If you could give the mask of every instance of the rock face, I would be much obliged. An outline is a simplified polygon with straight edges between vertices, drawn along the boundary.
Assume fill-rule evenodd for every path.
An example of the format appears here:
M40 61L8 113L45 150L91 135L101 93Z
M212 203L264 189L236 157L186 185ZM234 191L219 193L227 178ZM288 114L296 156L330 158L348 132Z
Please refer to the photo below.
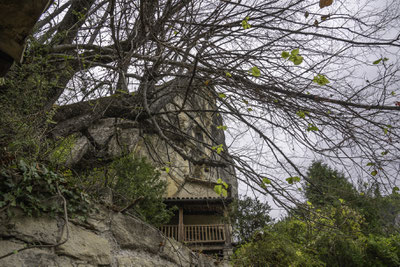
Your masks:
M229 185L230 198L237 198L237 181L231 158L227 152L225 141L224 129L222 116L216 112L212 112L215 108L215 99L199 92L195 95L190 96L190 100L186 101L186 109L196 111L183 113L178 111L182 105L182 99L178 96L171 100L161 111L166 113L164 120L180 129L178 133L185 134L185 138L179 140L179 134L170 133L169 139L187 155L197 161L191 161L184 158L170 144L159 137L148 121L135 121L119 118L102 118L96 121L83 133L75 133L75 143L70 152L66 164L73 168L90 168L97 161L104 162L104 159L111 159L129 153L151 160L160 170L168 168L168 172L162 172L162 178L168 182L166 197L178 197L182 198L193 197L219 197L214 191L214 187L220 178ZM221 163L220 165L207 166L206 164L193 164L202 160L206 160ZM220 147L219 153L216 147Z
M24 250L0 260L0 267L19 266L60 266L64 267L75 266L111 266L120 267L141 266L145 267L172 266L196 266L200 267L219 266L229 266L227 262L219 262L202 254L195 253L180 243L165 237L155 228L130 215L125 215L104 209L100 209L97 213L91 215L86 222L69 222L68 227L68 241L57 247L48 246L66 239L67 235L66 227L63 227L64 221L59 218L50 218L46 217L34 218L17 215L10 219L0 218L0 257L29 245L48 245Z

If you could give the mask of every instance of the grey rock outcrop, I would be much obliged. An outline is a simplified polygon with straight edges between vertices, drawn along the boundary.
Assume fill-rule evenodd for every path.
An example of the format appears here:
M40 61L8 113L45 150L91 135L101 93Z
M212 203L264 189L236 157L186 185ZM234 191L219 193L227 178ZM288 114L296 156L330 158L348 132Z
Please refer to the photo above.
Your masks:
M24 250L0 260L0 267L19 266L52 266L73 267L108 266L118 267L139 266L149 267L168 266L196 266L200 267L219 266L229 266L227 262L218 262L214 259L204 255L195 253L177 241L167 238L155 228L132 216L114 212L101 207L98 212L91 214L86 222L76 221L68 223L68 241L57 247L48 246L66 239L66 227L63 227L64 221L60 218L50 218L45 216L38 218L26 217L19 213L9 220L5 215L0 218L0 257L29 245L40 245L37 247Z

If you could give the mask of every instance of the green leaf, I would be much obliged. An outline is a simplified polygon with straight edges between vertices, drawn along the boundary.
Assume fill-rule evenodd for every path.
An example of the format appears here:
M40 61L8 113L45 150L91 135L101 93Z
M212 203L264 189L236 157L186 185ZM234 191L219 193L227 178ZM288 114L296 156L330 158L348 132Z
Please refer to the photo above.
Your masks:
M253 109L251 108L247 108L247 111L253 111Z
M374 65L375 63L375 65L380 63L382 60L383 59L379 59L377 61L376 59L373 63Z
M284 50L281 54L282 58L286 59L289 58L290 55L289 52L285 51Z
M303 57L298 55L294 56L294 57L292 61L295 65L300 65L303 61Z
M228 127L226 126L221 125L216 127L218 128L216 129L223 130L225 130L223 131L227 130Z
M226 98L226 95L223 93L219 93L218 96L220 98Z
M27 186L26 189L30 194L32 191L32 186Z
M375 163L371 162L369 162L369 164L368 162L366 166L375 166Z
M317 85L321 85L322 86L327 84L331 82L324 76L325 75L319 74L317 75L313 78L313 82L319 84Z
M261 73L257 66L253 66L255 67L252 67L250 71L253 76L256 77L260 77Z
M226 77L232 77L232 76L229 72L225 72Z
M391 93L392 96L395 96L396 94L393 90Z
M306 202L308 206L312 206L312 203L309 201Z
M384 57L385 58L381 58L374 61L373 64L376 65L380 63L382 60L384 62L390 60L388 58Z
M271 181L267 178L266 177L262 179L263 183L266 184L271 184Z
M371 173L372 176L376 176L378 172L376 171L378 170L373 170Z
M340 203L343 204L345 202L344 199L339 198Z
M312 124L308 124L307 132L308 130L308 132L313 131L319 131L318 127Z
M400 191L399 187L395 186L392 190L392 193L397 193L397 191Z
M387 150L382 152L381 153L382 156L387 155L389 151Z
M216 151L218 155L219 154L223 151L224 151L223 146L223 145L224 144L221 144L217 146L212 146L212 148L211 149Z
M390 127L384 127L383 130L385 135L388 134L389 130Z
M223 188L222 189L222 195L225 197L227 197L228 193L227 195L227 190Z
M222 195L221 194L225 197L227 197L227 190L229 185L220 178L217 181L218 185L216 185L214 186L214 190L218 195Z
M214 187L214 191L219 195L221 195L222 191L222 185L215 185Z
M286 181L290 184L297 183L295 182L300 182L300 177L296 176L292 177L286 178Z
M296 115L301 118L304 119L305 119L305 116L309 114L309 112L300 110L296 112Z
M291 55L294 56L298 55L299 53L299 48L295 49L294 48L291 52Z
M165 172L168 174L170 172L170 168L168 167L164 167Z
M243 20L242 21L242 26L246 31L246 29L250 29L251 28L251 24L248 23L249 18L248 16Z

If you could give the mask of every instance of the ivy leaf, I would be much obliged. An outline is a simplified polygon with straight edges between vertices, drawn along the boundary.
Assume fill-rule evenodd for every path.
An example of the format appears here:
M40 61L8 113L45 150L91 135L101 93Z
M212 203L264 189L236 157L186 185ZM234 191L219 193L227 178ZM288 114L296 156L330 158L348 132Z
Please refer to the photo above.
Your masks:
M339 198L340 203L343 204L345 202L344 199Z
M250 71L253 76L256 77L260 77L261 73L257 66L253 66L255 67L252 67Z
M229 78L233 76L228 72L225 72L226 77L230 77Z
M312 206L312 203L309 201L306 202L308 206Z
M168 174L170 172L170 168L168 167L164 167L165 172Z
M372 176L376 176L378 172L376 171L378 170L373 170L371 173Z
M251 108L247 108L248 111L253 111L253 109Z
M387 155L389 151L387 150L382 152L381 153L382 156Z
M393 195L395 193L397 193L397 191L400 191L399 187L395 186L392 190Z
M371 162L369 162L369 164L368 162L366 166L375 166L375 163Z

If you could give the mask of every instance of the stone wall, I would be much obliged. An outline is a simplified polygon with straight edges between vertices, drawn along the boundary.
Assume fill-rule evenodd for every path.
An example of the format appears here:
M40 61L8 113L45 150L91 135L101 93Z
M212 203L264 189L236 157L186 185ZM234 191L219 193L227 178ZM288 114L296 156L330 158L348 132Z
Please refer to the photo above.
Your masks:
M23 216L20 212L16 211L16 215L9 220L4 213L0 219L0 257L8 253L22 248L27 245L47 245L56 244L67 237L67 228L68 230L68 238L67 242L57 247L41 247L28 249L17 253L0 260L0 267L37 266L83 267L98 266L116 266L120 267L137 266L194 266L202 267L217 266L229 266L227 262L222 262L201 254L195 253L180 243L165 237L155 228L132 216L115 212L101 207L98 211L92 213L85 222L72 220L65 228L63 219L45 217L35 218Z

